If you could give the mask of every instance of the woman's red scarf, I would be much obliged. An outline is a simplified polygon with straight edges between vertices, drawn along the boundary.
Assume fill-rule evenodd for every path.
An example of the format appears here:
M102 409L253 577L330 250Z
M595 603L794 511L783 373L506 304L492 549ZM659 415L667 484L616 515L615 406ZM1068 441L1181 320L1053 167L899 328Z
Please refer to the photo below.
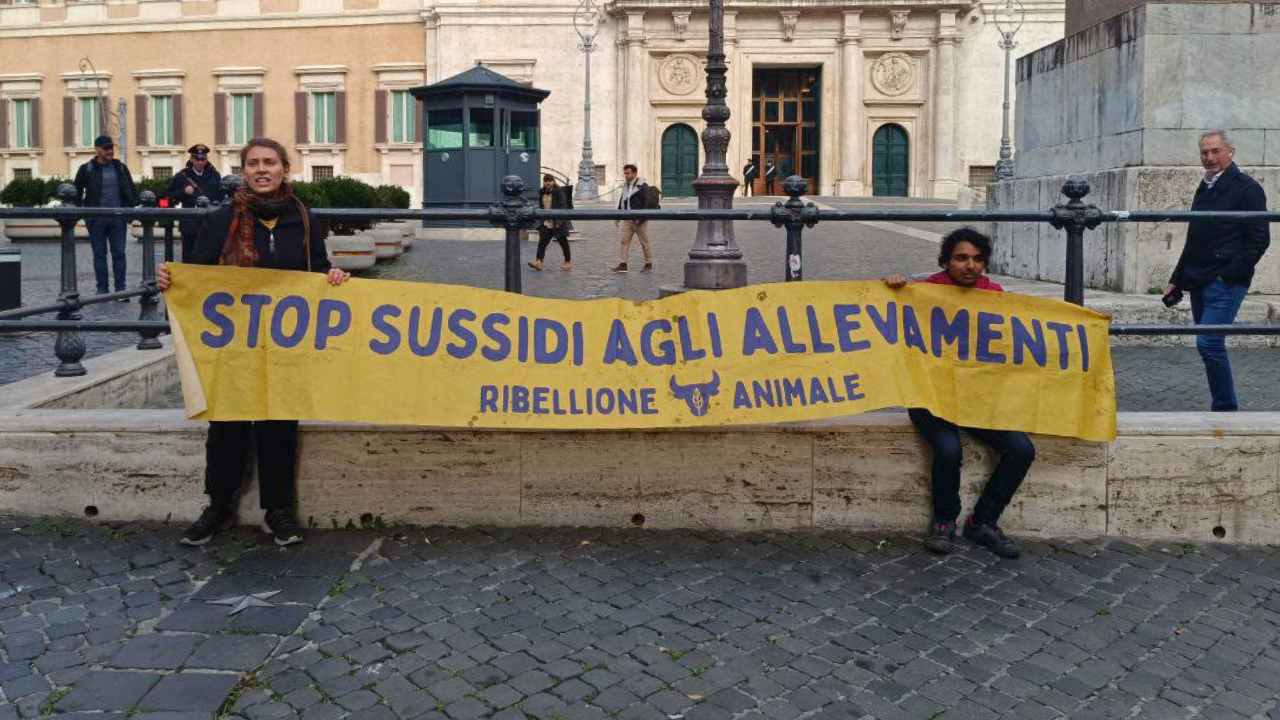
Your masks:
M255 243L255 224L258 218L269 219L280 217L288 206L296 205L304 227L304 254L308 271L311 271L309 212L303 203L296 197L290 184L285 182L270 196L259 195L241 187L232 198L232 220L220 256L220 264L244 267L255 267L259 259Z

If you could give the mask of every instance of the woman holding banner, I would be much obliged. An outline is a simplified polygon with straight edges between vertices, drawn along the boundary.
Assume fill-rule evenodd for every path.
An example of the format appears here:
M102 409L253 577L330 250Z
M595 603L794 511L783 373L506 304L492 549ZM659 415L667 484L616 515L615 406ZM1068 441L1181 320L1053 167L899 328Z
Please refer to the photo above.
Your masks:
M254 138L241 150L240 157L245 184L228 203L212 213L201 228L190 261L198 264L239 266L326 273L330 285L342 285L351 275L329 265L325 245L326 229L294 194L286 178L291 170L287 151L279 142L264 138ZM180 543L197 547L208 542L215 533L233 524L251 441L256 446L261 506L265 513L263 527L281 547L302 541L303 535L296 513L296 484L298 428L297 420L263 420L251 422L211 422L206 443L206 468L205 491L211 499L198 520L185 531ZM157 272L157 285L162 292L172 286L172 277L166 265Z

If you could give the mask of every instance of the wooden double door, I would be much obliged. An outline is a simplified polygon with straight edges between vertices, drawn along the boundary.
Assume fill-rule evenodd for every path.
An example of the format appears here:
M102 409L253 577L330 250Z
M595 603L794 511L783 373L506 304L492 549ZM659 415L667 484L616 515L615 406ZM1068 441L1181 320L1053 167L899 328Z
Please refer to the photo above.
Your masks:
M753 70L752 116L753 120L752 157L759 171L752 186L755 194L783 195L782 183L789 175L800 175L808 185L806 194L817 194L819 185L820 97L820 68L774 68ZM771 184L767 177L770 167L776 170Z

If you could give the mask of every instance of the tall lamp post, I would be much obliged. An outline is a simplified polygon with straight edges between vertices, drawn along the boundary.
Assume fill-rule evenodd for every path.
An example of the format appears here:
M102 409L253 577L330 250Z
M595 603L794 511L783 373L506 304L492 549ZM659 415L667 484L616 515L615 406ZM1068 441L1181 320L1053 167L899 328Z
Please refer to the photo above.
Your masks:
M586 200L594 199L599 195L592 150L591 129L591 54L596 48L595 40L599 26L598 10L593 0L581 0L573 19L574 28L580 39L579 47L585 56L584 107L584 131L582 153L578 171L578 181L575 191L575 199Z
M706 100L702 113L706 126L702 133L704 164L699 177L693 182L699 209L732 209L734 195L739 183L730 175L727 163L727 151L731 135L726 125L731 113L726 101L727 92L726 79L727 69L724 50L724 0L709 0L709 40L706 70ZM747 268L740 248L736 245L733 220L700 219L698 223L696 238L684 268L684 289L721 289L741 287L747 285Z
M994 176L997 181L1013 179L1014 173L1013 151L1010 136L1010 83L1012 51L1016 46L1015 36L1023 25L1026 12L1020 0L1008 0L1004 8L996 10L994 17L995 24L1000 36L999 46L1004 50L1004 72L1002 134L998 160L995 167Z

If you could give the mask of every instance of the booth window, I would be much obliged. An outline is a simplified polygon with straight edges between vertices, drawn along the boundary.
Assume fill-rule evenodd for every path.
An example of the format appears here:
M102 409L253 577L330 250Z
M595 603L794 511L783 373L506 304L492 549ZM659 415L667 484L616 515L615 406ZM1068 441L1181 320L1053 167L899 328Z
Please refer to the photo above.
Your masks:
M450 110L432 110L427 112L427 150L460 150L463 146L463 116L460 108Z
M469 123L469 147L494 147L494 109L472 108L470 112Z
M538 114L534 112L512 112L510 122L510 136L508 145L511 149L528 150L538 150Z

